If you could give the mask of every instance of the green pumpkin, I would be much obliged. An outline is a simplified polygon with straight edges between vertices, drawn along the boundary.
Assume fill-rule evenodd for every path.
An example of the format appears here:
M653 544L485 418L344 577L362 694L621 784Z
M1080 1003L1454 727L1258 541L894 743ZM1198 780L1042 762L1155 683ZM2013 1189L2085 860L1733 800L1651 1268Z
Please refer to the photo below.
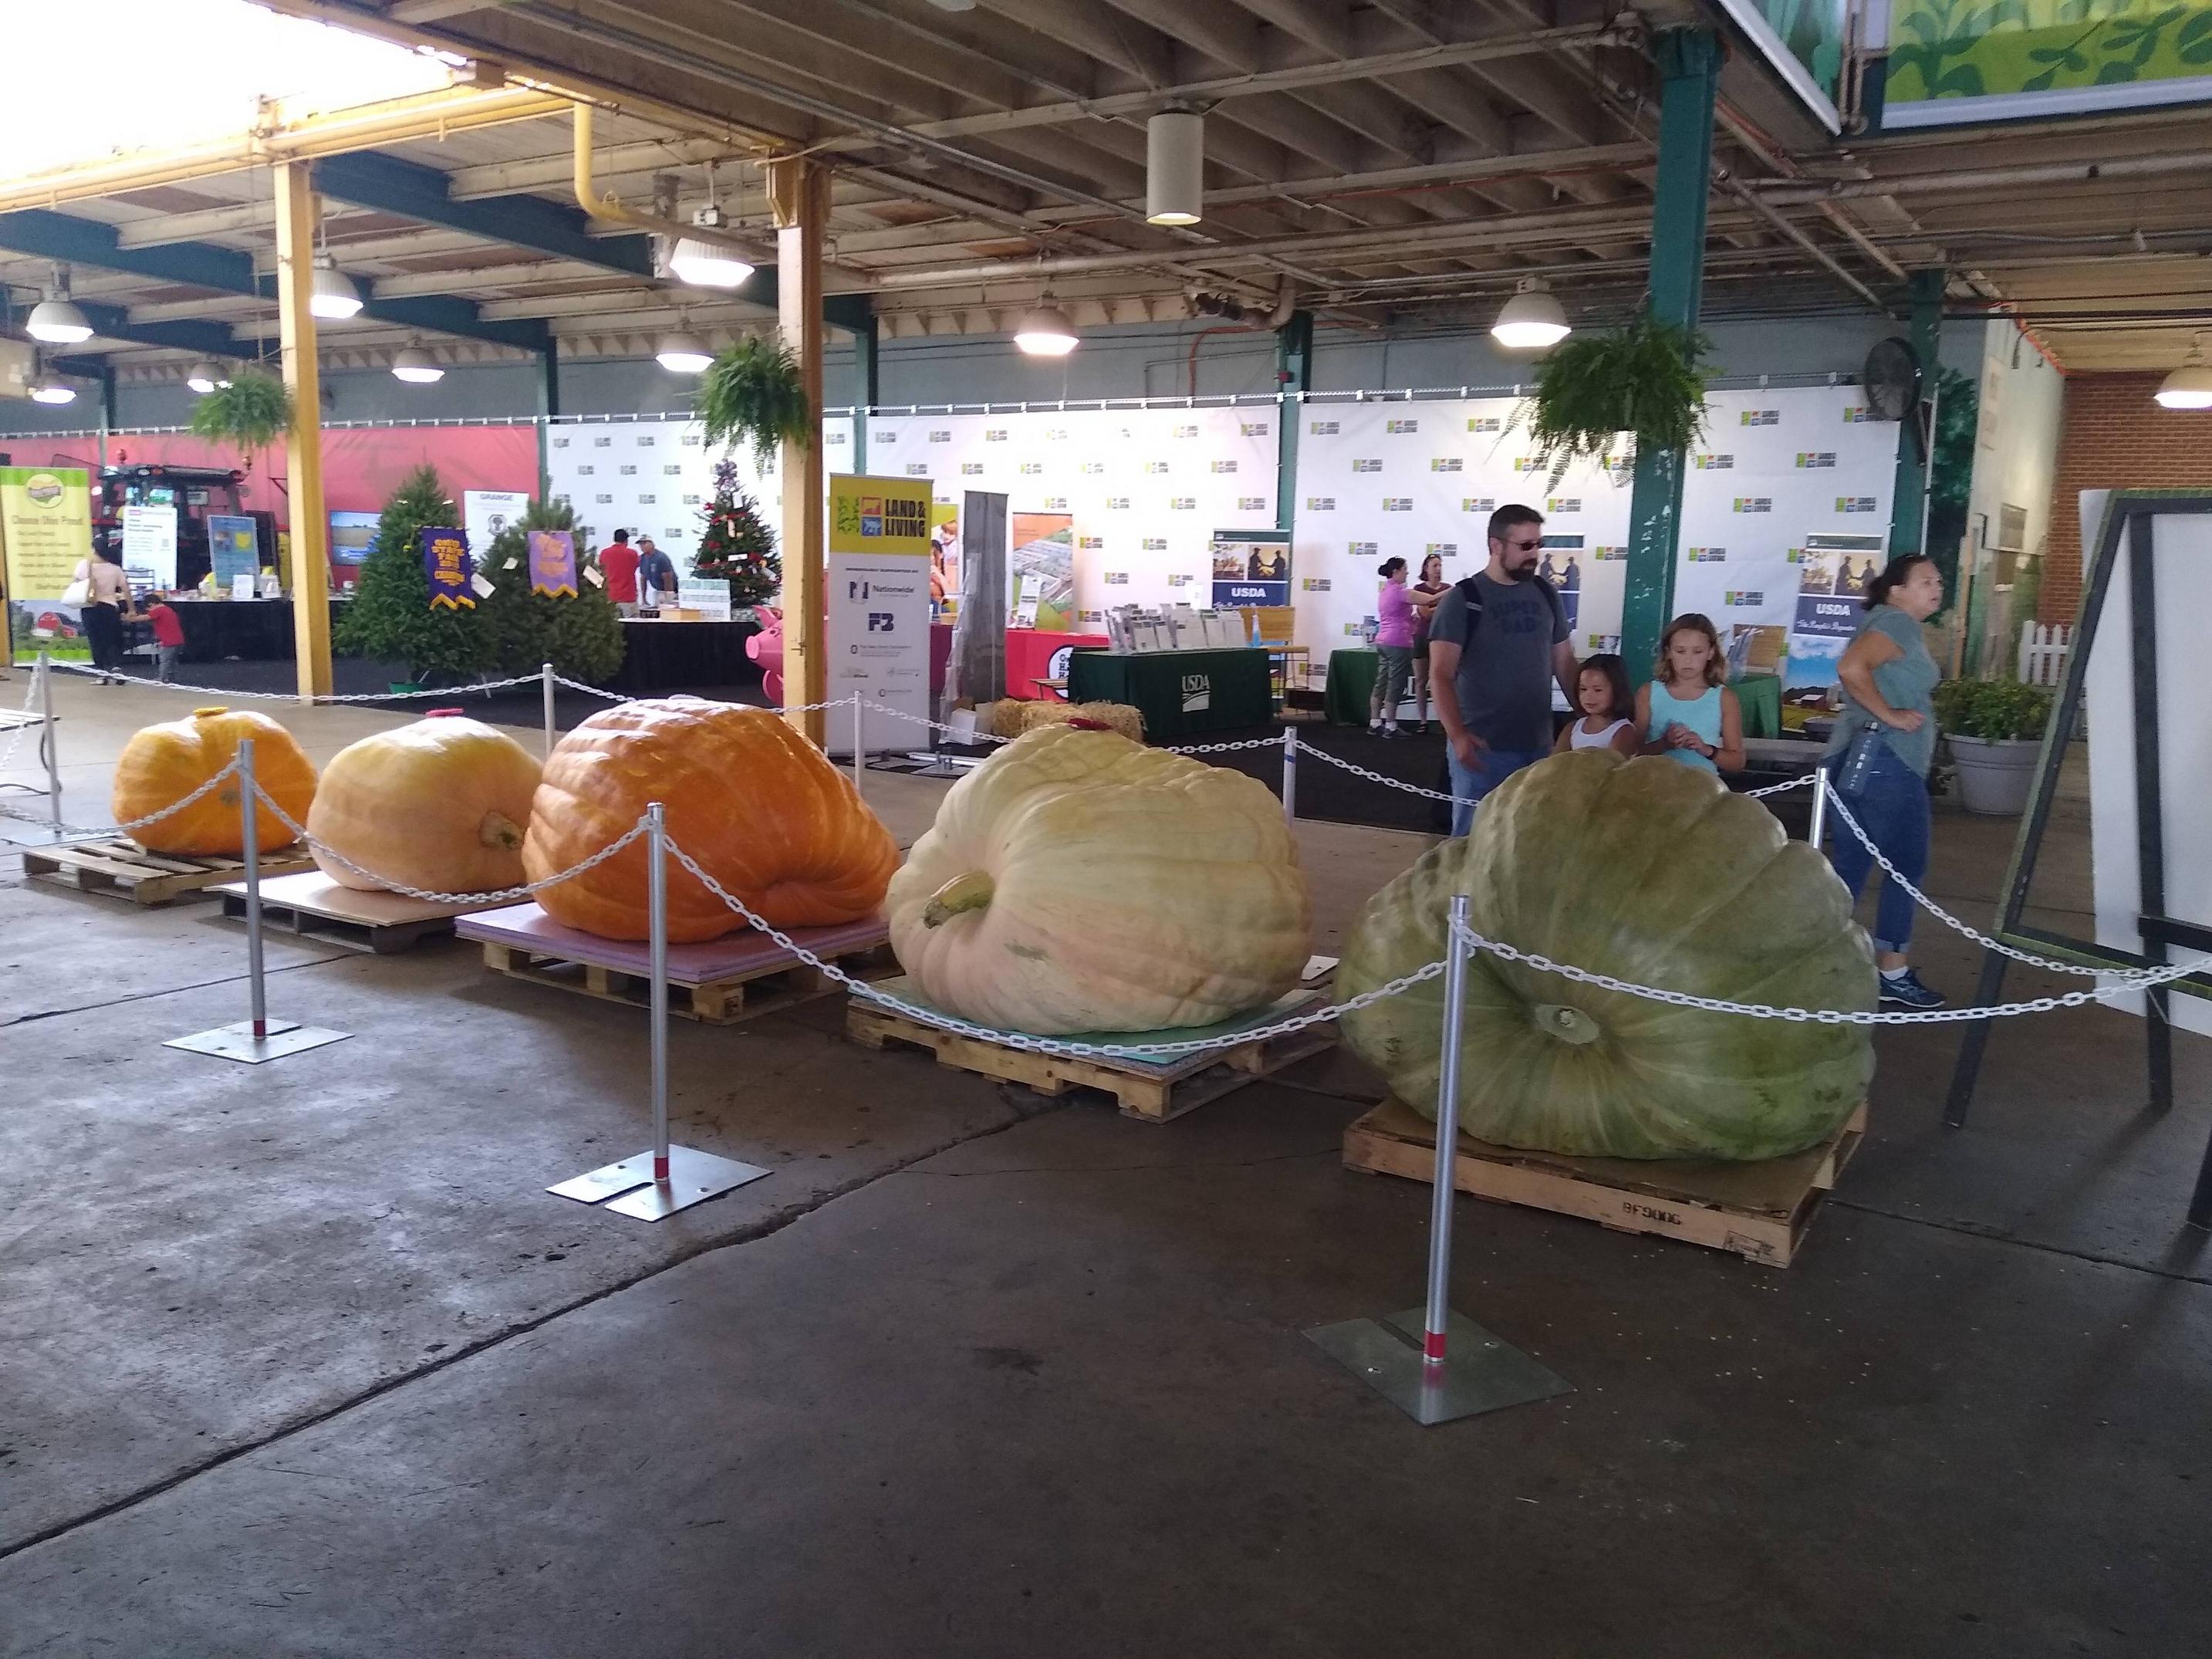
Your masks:
M1483 802L1471 836L1439 844L1370 901L1342 956L1336 990L1348 998L1442 957L1451 894L1468 894L1473 930L1491 939L1638 984L1732 1000L1858 1012L1877 1006L1870 943L1852 919L1850 895L1815 848L1790 841L1759 803L1729 793L1712 775L1661 756L1624 760L1607 750L1583 750L1551 757L1513 776ZM1751 1160L1785 1155L1822 1141L1863 1102L1874 1066L1869 1028L1791 1022L1680 1007L1605 991L1478 951L1468 963L1459 1109L1462 1131L1492 1144L1578 1156ZM1344 1018L1345 1038L1412 1108L1435 1115L1443 986L1437 977Z

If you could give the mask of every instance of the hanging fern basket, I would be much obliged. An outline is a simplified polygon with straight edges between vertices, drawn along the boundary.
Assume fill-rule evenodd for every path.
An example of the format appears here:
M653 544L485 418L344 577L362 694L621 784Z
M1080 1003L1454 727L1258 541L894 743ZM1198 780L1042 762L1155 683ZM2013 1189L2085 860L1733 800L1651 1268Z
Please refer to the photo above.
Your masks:
M256 455L286 436L293 422L293 404L289 392L279 379L258 369L241 368L228 385L219 386L200 398L193 409L188 429L196 436L210 441L234 443L244 452L249 471Z
M1621 433L1632 434L1639 447L1668 453L1688 449L1702 436L1710 342L1694 331L1640 315L1617 331L1576 336L1555 349L1536 370L1534 392L1520 419L1531 438L1539 464L1547 467L1554 488L1570 466L1580 461L1601 462L1616 458Z
M784 441L811 442L815 435L815 414L806 393L796 358L776 340L751 337L736 342L719 354L703 376L695 407L705 424L708 447L725 450L740 442L749 444L760 464Z

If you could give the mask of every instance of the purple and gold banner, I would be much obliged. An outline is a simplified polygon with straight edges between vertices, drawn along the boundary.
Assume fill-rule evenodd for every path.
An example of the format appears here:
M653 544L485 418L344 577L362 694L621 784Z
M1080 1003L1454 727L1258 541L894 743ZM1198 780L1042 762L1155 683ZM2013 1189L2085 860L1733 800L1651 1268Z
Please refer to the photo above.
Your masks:
M576 559L573 532L567 531L532 531L528 533L528 557L532 591L560 598L578 596Z
M475 600L471 587L472 564L464 532L455 528L424 528L421 532L423 561L430 593L429 608L474 608Z

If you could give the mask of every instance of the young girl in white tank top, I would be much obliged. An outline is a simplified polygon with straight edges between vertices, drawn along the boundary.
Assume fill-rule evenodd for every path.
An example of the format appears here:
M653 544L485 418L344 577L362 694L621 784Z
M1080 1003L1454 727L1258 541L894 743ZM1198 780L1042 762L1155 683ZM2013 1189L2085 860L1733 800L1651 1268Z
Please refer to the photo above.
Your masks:
M1577 675L1577 702L1579 715L1559 734L1553 752L1566 752L1569 749L1609 748L1625 756L1635 754L1638 742L1633 715L1633 701L1622 659L1613 653L1595 655L1583 664Z

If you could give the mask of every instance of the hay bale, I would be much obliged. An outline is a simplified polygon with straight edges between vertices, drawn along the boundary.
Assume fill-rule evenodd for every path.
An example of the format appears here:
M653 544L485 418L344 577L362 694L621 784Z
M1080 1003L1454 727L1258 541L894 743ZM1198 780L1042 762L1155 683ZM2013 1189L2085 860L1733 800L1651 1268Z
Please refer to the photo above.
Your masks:
M1144 742L1143 719L1139 710L1131 706L1103 702L1072 704L1052 701L1020 703L1024 731L1043 726L1079 720L1102 725L1136 742Z
M1008 739L1020 736L1027 728L1024 711L1035 705L1018 699L1003 698L978 709L978 730L994 736Z

